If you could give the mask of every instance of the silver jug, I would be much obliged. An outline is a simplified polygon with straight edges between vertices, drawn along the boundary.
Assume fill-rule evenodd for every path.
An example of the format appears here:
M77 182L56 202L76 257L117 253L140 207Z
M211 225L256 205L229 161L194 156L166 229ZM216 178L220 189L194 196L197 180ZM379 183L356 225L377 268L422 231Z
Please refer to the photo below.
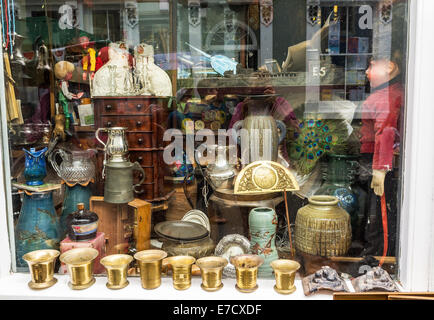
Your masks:
M236 174L235 165L236 159L237 158L233 158L231 162L228 158L228 154L229 148L233 148L237 146L231 146L209 145L207 148L208 152L214 152L216 158L212 162L207 164L205 171L205 177L211 185L213 189L221 188L226 189L231 189L234 177ZM204 158L203 154L200 150L196 150L195 158L198 163L201 163Z
M104 146L104 150L109 162L121 162L128 161L128 146L125 133L128 128L124 127L113 127L111 128L98 128L95 133L96 139ZM104 143L99 137L100 131L107 132L108 136L107 143Z
M91 158L95 155L96 150L91 149L85 150L72 151L68 152L62 149L57 149L49 155L49 160L53 168L57 172L58 176L67 182L72 183L85 182L90 180L94 178L95 174L95 165ZM55 159L58 154L63 161L59 165Z
M234 131L234 141L239 141L238 137L239 133L238 132L241 128L246 129L241 135L241 144L244 141L248 141L248 146L247 150L243 150L247 147L242 145L242 156L245 157L244 152L248 152L249 158L248 163L265 160L270 161L277 161L278 155L278 145L282 142L286 135L286 126L282 121L274 119L270 112L266 101L256 100L250 100L246 105L247 111L247 115L244 120L237 121L233 127ZM243 137L243 133L248 136ZM278 128L281 130L279 135Z

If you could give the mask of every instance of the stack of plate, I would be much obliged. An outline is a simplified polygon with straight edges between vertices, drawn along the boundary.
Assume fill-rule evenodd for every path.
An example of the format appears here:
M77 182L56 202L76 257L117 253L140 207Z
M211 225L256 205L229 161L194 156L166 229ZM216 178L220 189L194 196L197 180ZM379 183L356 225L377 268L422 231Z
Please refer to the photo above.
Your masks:
M189 211L183 216L182 221L188 221L193 222L199 224L203 226L210 232L210 223L208 218L206 214L203 212L199 210L195 209Z

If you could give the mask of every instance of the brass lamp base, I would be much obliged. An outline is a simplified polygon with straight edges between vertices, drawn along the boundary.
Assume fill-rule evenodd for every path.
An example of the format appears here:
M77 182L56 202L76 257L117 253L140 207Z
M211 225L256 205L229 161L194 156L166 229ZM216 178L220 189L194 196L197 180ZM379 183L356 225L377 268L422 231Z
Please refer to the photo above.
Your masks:
M89 282L85 284L73 285L69 280L68 285L69 287L74 290L81 290L86 289L93 285L96 281L96 279L95 278L91 278L93 279Z
M30 281L28 284L29 287L34 290L39 290L48 288L54 285L58 280L55 278L53 278L53 279L47 282L41 283L37 283Z
M222 282L219 286L215 287L205 287L202 282L201 287L202 289L209 292L212 292L220 290L223 287L223 283Z
M258 285L256 285L252 288L240 288L237 283L235 286L235 287L237 290L243 293L250 293L256 291L258 289Z
M293 288L286 290L282 289L278 289L276 285L274 285L274 289L277 293L282 294L290 294L296 291L296 287L294 286Z
M117 285L106 283L106 287L113 290L116 290L124 288L127 286L128 286L129 282L128 279L127 281L120 285Z

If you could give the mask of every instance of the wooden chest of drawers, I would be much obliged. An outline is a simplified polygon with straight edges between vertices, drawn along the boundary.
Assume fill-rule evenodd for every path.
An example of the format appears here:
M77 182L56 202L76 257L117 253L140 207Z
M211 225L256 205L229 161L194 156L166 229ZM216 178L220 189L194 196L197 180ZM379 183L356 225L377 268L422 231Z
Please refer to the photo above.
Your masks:
M166 129L172 127L168 122L168 118L170 110L170 98L164 97L131 96L129 97L94 97L95 129L99 128L120 126L128 128L126 135L129 150L130 162L138 161L144 170L145 174L145 181L137 189L141 192L134 195L138 198L151 202L155 202L167 200L170 195L164 188L164 170L166 166L163 160L164 145L168 143L163 141L163 136ZM97 162L98 171L96 179L98 187L98 193L103 195L103 182L101 176L104 153L100 150L98 153ZM135 184L141 179L140 175L137 171L134 178ZM103 134L100 135L103 140L106 138Z

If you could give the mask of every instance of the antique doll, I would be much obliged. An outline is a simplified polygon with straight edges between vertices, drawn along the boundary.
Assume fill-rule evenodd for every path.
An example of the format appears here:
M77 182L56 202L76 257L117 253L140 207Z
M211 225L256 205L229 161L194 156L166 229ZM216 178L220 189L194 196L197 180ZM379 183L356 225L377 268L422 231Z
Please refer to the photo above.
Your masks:
M405 46L404 41L406 23L403 18L405 8L395 3L390 21L378 21L374 27L373 48L373 57L366 72L371 88L371 93L362 105L362 125L360 131L360 150L362 167L368 167L372 172L372 177L369 184L365 231L365 248L361 255L395 255L395 248L397 216L397 183L394 173L397 169L394 163L394 156L398 153L401 110L404 106L405 97L402 83L404 78L405 65L404 50ZM386 25L392 24L391 29Z
M58 80L59 89L58 98L59 105L61 106L64 114L66 118L65 125L66 130L68 130L72 119L72 115L68 109L68 104L70 100L79 99L85 94L82 92L75 94L70 92L68 88L69 86L69 80L71 80L73 73L75 69L74 65L70 62L66 61L61 61L56 63L54 70L55 75Z
M87 73L90 72L90 79L93 79L96 69L96 51L92 46L92 44L87 36L81 36L78 40L84 52L82 62L83 72L82 76L84 81L86 81L87 77Z

